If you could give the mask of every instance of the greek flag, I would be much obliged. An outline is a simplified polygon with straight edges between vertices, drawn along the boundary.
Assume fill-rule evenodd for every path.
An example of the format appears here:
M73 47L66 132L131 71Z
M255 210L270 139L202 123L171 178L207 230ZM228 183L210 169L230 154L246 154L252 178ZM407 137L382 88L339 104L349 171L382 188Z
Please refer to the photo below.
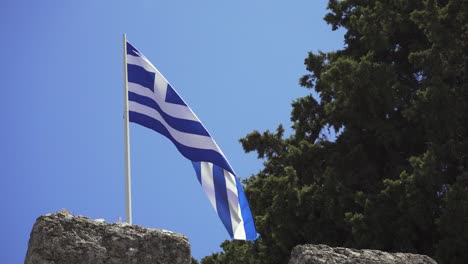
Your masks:
M192 161L198 179L208 198L228 232L233 239L248 240L254 240L258 237L249 206L241 185L237 178L235 173L223 153L200 121L185 102L161 74L142 53L127 42L128 101L129 113L129 121L151 129L167 137L176 147L183 156Z

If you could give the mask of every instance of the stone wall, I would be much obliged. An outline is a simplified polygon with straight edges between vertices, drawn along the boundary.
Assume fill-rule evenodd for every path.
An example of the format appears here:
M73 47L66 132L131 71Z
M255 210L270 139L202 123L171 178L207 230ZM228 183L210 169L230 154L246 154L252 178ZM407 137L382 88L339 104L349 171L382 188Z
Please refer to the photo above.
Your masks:
M33 227L29 241L25 264L86 264L90 263L97 264L150 264L189 264L191 260L190 247L187 237L169 231L154 229L149 229L134 225L111 223L79 216L72 216L65 213L59 213L41 216L37 219Z
M292 251L290 261L289 259L289 264L363 264L437 264L434 260L427 256L414 254L402 253L391 253L375 250L360 250L338 247L334 248L324 245L301 245L295 247Z

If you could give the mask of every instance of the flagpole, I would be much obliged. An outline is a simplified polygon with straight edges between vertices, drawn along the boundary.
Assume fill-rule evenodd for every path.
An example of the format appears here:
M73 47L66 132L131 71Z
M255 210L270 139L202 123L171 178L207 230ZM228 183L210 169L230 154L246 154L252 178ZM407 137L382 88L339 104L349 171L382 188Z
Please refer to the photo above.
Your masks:
M129 131L128 102L128 84L127 61L127 44L126 35L124 32L123 36L124 68L124 126L125 136L124 134L125 140L125 178L126 200L126 221L128 224L132 224L132 213L131 190L131 178L130 155Z

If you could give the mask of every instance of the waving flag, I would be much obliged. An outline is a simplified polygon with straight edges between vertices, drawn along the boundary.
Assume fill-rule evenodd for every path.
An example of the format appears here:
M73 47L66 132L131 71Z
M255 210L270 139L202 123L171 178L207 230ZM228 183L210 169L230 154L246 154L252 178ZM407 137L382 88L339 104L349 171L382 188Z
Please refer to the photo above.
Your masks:
M185 102L161 74L144 55L126 41L126 49L128 80L128 107L129 121L151 129L167 137L176 147L183 156L192 161L198 179L210 202L230 235L232 239L254 240L258 237L249 206L241 185L237 178L235 173L223 153L200 121Z

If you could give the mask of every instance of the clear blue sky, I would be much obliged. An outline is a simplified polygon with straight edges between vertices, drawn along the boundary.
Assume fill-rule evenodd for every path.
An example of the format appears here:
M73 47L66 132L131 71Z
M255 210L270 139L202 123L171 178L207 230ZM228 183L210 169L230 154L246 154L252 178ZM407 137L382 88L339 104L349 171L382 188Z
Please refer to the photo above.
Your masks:
M65 208L74 214L116 222L120 217L125 218L124 196L122 34L126 33L129 41L149 58L191 107L213 136L240 177L249 177L262 169L262 161L256 159L256 153L245 154L238 140L253 130L273 130L281 123L288 128L292 100L311 92L298 86L298 79L306 72L303 63L308 51L341 49L343 32L332 32L322 19L326 12L326 1L270 1L266 0L250 1L161 1L157 0L135 1L37 1L3 0L0 9L1 87L0 172L0 263L23 263L31 228L37 216ZM167 229L187 235L191 243L193 255L198 259L220 250L219 244L229 237L198 183L191 162L182 157L169 140L147 129L130 124L131 141L134 223L146 227Z

